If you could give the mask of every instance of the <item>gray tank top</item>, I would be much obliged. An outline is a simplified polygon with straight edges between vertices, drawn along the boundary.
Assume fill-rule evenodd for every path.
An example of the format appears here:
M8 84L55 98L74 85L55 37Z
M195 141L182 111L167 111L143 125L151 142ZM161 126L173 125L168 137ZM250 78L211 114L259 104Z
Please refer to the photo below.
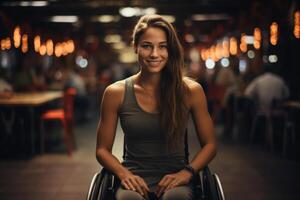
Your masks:
M184 133L182 139L182 148L175 150L177 151L171 152L167 151L167 146L165 135L160 125L159 118L159 114L150 113L143 110L139 105L136 98L134 90L134 84L132 78L127 78L125 81L125 93L123 102L119 113L121 126L125 135L124 137L125 141L125 151L123 165L127 167L133 173L142 177L146 182L150 188L154 188L164 175L177 172L183 168L185 164L184 143Z

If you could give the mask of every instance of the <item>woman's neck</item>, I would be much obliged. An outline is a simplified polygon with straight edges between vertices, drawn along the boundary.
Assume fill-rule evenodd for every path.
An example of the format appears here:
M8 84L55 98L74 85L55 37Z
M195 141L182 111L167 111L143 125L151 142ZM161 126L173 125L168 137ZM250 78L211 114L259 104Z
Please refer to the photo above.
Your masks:
M137 83L143 87L144 89L151 90L155 90L159 89L159 87L161 75L160 73L154 74L152 74L144 73L140 71L137 75Z

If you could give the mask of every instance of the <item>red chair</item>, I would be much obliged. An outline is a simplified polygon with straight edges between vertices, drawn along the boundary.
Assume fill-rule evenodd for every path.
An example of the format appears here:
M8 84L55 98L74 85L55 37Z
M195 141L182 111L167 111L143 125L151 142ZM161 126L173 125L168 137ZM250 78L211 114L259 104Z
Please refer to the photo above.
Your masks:
M224 106L223 104L224 104L225 89L224 86L218 85L214 83L210 83L208 86L208 90L207 97L208 101L210 102L212 107L211 108L211 113L213 121L215 122L217 121L217 117L220 111Z
M74 97L76 94L76 89L74 88L69 88L64 92L63 103L63 108L57 109L52 109L45 111L42 115L42 121L54 120L58 120L62 123L64 130L64 142L66 146L68 154L70 157L72 154L72 152L75 148L75 139L73 131L73 123L74 103ZM42 145L41 150L43 153L44 148ZM46 141L40 141L43 143Z

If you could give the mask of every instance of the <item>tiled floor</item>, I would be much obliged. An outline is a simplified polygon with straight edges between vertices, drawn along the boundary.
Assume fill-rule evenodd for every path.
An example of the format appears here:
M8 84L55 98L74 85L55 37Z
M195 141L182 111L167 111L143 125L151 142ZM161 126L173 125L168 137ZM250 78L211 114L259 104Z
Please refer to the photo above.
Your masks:
M78 150L72 157L68 157L65 153L48 153L28 160L0 161L0 200L41 200L80 200L85 199L89 184L94 173L98 171L99 167L95 159L95 134L97 122L91 122L76 127L76 135L78 143ZM234 142L230 142L224 143L220 142L218 154L210 165L211 170L217 173L221 178L227 199L232 200L275 200L293 200L300 199L300 186L299 182L300 174L300 163L295 161L288 160L276 154L273 154L254 145L251 146ZM114 148L114 152L120 159L122 148L122 134L119 128L118 131ZM191 157L199 145L195 141L195 137L192 133L189 138Z

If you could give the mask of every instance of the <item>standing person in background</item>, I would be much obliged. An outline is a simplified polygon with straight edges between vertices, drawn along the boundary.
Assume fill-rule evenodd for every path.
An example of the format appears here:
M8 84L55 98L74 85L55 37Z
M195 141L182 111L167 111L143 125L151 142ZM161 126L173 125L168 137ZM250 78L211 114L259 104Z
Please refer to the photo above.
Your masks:
M212 121L207 109L206 97L201 86L194 81L183 77L182 73L183 63L183 52L176 33L172 25L159 15L146 15L140 18L133 31L133 44L140 67L140 71L127 79L116 82L107 87L103 95L100 119L97 131L97 141L96 156L101 165L116 175L120 179L121 184L116 193L116 200L140 200L149 199L149 196L154 195L161 200L190 200L193 196L191 181L192 177L212 160L216 153L216 139L214 133ZM190 163L185 163L184 142L188 119L189 113L191 113L202 148L198 152ZM118 116L125 135L125 152L123 164L111 153L116 131Z

